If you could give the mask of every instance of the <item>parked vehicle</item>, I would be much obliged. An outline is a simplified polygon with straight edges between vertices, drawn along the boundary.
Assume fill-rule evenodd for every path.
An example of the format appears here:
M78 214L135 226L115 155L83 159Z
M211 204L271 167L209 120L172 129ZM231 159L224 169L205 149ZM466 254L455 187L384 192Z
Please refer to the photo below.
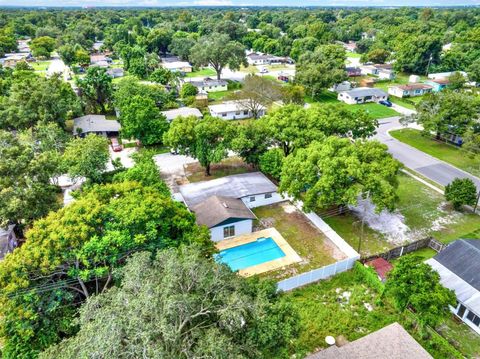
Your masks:
M264 74L269 72L267 68L263 67L262 69L261 67L260 73Z
M113 137L111 139L111 146L114 152L118 152L122 151L122 147L119 142L117 138Z
M392 102L391 102L387 100L381 100L383 101L379 101L379 104L383 105L387 107L392 107Z

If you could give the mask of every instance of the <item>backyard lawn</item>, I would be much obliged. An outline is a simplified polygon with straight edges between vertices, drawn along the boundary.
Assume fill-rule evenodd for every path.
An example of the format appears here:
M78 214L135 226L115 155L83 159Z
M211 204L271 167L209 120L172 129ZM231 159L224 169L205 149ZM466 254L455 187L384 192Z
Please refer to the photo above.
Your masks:
M346 57L349 58L361 58L361 54L347 51L346 53Z
M51 62L52 61L35 61L37 62L32 62L28 64L36 71L43 72L44 72L47 70Z
M188 78L197 77L206 77L215 76L216 78L216 71L211 68L204 68L190 73L186 73L186 77Z
M390 131L390 135L398 140L418 149L430 155L453 165L476 176L480 176L480 159L474 159L468 156L464 153L456 146L435 140L431 137L422 136L421 131L419 130L406 128L398 130Z
M302 258L302 262L291 265L283 269L266 273L266 276L278 280L324 266L333 263L337 260L344 258L343 253L338 250L308 219L289 202L280 203L268 206L257 207L252 210L259 219L254 223L255 229L262 229L274 227L297 253Z
M245 173L254 171L254 169L245 163L241 158L237 157L229 157L217 164L211 164L211 175L206 177L205 173L205 169L197 162L193 163L187 165L185 171L187 178L189 182L196 182L215 179L230 175Z
M208 99L214 103L218 103L227 100L227 97L233 93L235 91L233 90L226 90L228 91L209 92L208 95Z

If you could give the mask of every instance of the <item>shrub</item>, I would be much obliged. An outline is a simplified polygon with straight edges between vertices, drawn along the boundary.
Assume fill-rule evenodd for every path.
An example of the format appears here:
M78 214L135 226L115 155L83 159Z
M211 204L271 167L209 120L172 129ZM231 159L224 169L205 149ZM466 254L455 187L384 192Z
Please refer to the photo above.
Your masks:
M189 83L185 83L182 87L180 92L180 96L183 98L194 96L198 93L198 91L196 87Z
M449 184L445 188L445 196L446 200L452 203L453 207L457 210L461 209L462 205L468 205L472 206L475 205L477 198L477 189L474 183L471 179L467 178L462 179L456 178Z

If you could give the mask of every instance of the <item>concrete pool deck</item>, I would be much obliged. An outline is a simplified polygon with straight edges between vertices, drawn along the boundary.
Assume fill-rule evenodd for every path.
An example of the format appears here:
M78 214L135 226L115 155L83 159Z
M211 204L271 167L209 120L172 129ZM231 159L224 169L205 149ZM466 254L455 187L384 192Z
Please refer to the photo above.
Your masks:
M302 259L275 228L269 228L263 230L221 241L216 243L216 247L219 251L224 250L253 242L260 238L272 238L284 253L284 257L276 259L263 263L246 268L238 271L239 275L246 277L277 269L302 261Z

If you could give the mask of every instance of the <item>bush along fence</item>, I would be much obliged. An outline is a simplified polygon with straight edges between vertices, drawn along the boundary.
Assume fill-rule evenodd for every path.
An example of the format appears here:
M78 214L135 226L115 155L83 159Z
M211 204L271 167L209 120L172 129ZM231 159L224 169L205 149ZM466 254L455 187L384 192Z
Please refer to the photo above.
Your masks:
M288 278L277 283L278 290L287 291L328 278L337 274L352 269L356 261L360 259L360 255L326 223L315 213L306 213L302 211L303 203L301 202L296 202L295 205L311 222L316 227L322 232L344 253L347 258L326 266L322 267Z
M429 238L422 239L402 246L396 247L386 252L366 257L361 258L361 262L364 263L379 257L383 258L386 260L394 259L402 256L408 253L416 251L416 250L429 247L438 252L442 251L446 246L446 245L438 241L433 238L429 237Z

